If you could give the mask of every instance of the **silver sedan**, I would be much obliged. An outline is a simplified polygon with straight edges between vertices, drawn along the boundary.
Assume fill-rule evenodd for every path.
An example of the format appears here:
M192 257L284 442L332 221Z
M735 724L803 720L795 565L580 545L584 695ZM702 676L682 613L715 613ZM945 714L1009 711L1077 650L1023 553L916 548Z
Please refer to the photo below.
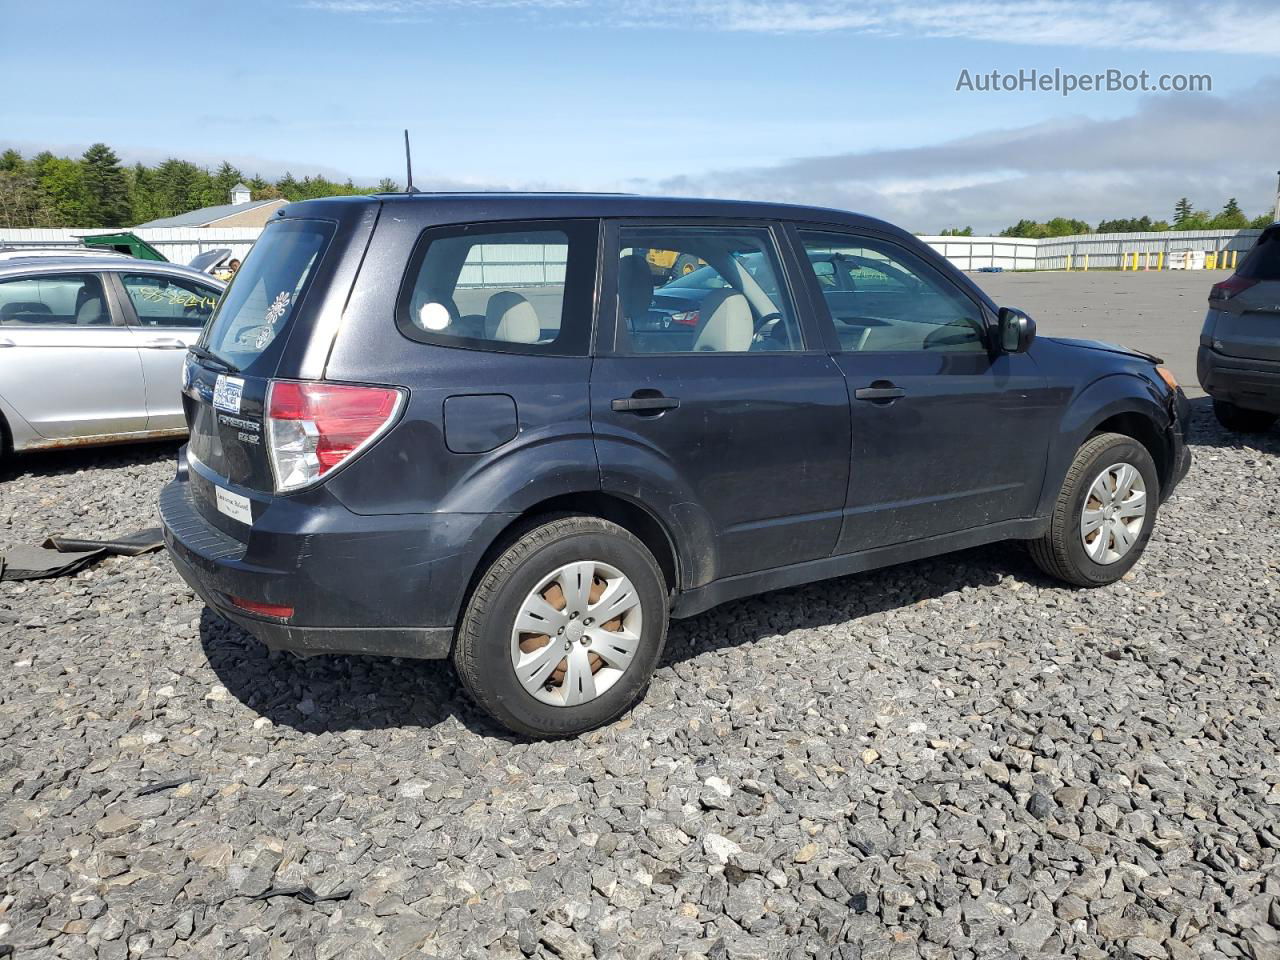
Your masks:
M226 285L208 275L186 267L107 254L99 257L16 257L0 263L0 455L27 450L181 436L186 431L179 381L186 349L194 343Z

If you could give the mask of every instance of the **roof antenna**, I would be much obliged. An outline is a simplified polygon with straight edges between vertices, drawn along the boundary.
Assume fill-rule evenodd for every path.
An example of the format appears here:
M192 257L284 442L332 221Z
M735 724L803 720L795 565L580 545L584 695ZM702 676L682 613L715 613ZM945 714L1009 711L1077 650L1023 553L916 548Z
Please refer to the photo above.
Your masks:
M406 128L404 132L407 177L405 193L410 194L415 194L419 192L413 185L409 133Z

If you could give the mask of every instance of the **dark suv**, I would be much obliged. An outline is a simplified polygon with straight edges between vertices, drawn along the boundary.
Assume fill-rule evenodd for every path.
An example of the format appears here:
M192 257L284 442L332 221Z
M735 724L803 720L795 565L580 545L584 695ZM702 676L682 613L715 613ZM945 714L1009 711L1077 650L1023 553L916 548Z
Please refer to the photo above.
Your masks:
M1213 398L1214 412L1224 427L1239 432L1266 432L1280 417L1280 223L1265 230L1232 276L1212 288L1197 357L1197 375L1203 389Z
M1082 587L1113 583L1136 562L1151 534L1159 503L1188 470L1185 396L1155 358L1106 344L1039 338L1025 314L995 307L979 289L921 242L886 223L834 210L738 202L589 195L416 195L315 200L287 206L264 230L187 360L182 386L191 439L159 504L176 567L207 603L275 649L452 659L473 698L513 731L544 736L573 734L612 720L640 698L663 649L669 616L688 617L733 598L1005 539L1028 540L1037 563L1052 575ZM664 323L645 250L678 251L719 275L679 323Z

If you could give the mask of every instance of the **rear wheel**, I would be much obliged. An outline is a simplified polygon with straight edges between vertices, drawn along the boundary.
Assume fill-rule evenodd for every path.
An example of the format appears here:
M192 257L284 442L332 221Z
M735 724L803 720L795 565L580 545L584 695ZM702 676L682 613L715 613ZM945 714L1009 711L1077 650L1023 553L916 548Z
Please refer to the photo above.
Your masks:
M1045 573L1077 586L1100 586L1116 582L1136 564L1152 534L1159 501L1159 478L1153 459L1144 446L1127 436L1109 433L1092 437L1079 450L1066 476L1056 503L1047 534L1030 544L1031 556Z
M1223 427L1231 431L1245 433L1255 433L1268 431L1275 423L1278 416L1267 412L1247 409L1228 401L1214 400L1213 407L1216 418Z
M667 620L666 588L658 564L644 544L618 525L593 517L578 516L554 520L528 531L501 554L483 575L472 594L458 632L453 659L462 682L477 703L513 732L536 737L570 736L609 723L636 703L643 695L666 640Z

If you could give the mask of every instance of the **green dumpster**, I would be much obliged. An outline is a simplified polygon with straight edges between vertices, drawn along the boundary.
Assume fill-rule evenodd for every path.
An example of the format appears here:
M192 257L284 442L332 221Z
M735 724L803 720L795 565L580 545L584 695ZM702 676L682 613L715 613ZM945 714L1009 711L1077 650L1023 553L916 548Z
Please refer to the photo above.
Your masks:
M167 262L167 258L147 242L131 232L124 231L115 233L88 235L81 235L79 238L86 247L106 247L139 259Z

